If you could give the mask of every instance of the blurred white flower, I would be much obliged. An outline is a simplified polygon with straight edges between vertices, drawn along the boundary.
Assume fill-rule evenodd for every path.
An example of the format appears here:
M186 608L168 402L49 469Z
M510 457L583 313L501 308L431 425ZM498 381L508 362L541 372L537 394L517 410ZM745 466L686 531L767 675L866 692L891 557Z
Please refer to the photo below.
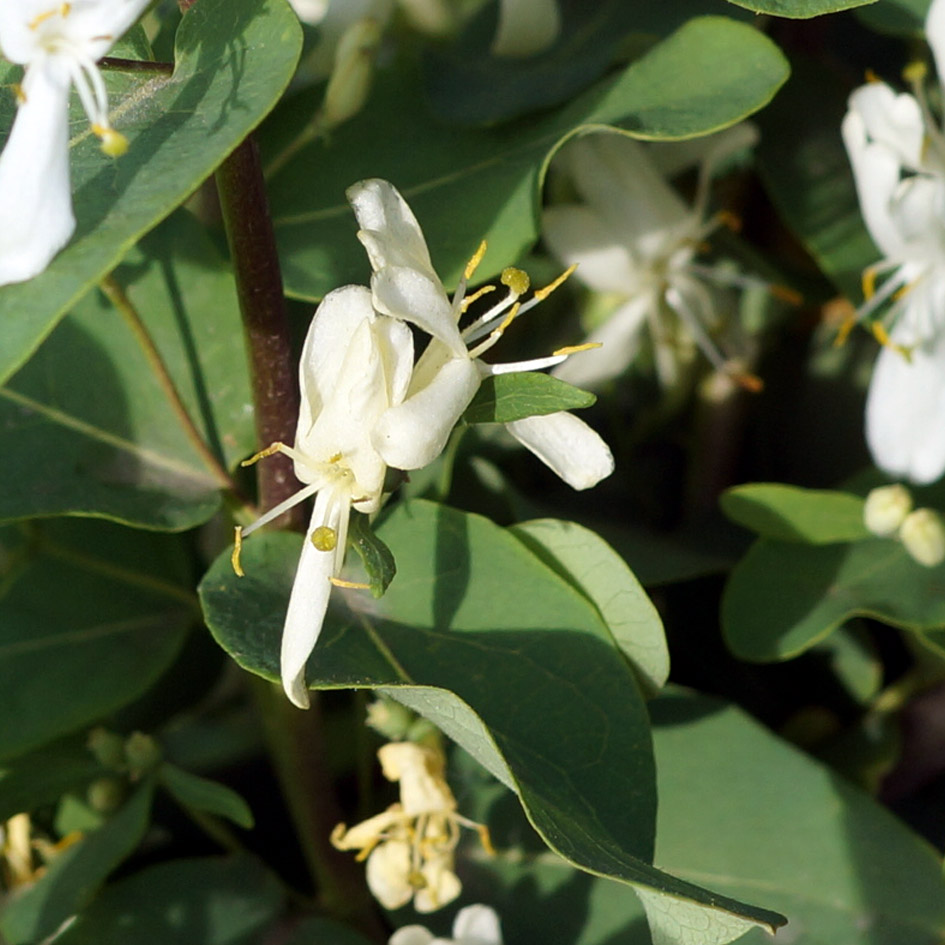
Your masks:
M578 203L554 205L544 210L543 237L554 254L566 265L578 265L577 278L592 289L619 298L619 306L586 340L603 345L600 353L577 355L552 373L576 386L594 388L624 372L637 354L644 329L649 328L658 374L665 387L674 385L678 372L678 346L694 342L716 367L756 390L760 383L726 360L709 337L719 322L712 285L764 285L763 282L700 264L697 259L707 235L728 219L723 213L707 218L709 187L713 169L732 154L753 144L758 136L752 125L741 124L716 134L688 142L646 146L621 133L604 131L583 136L565 144L553 165L565 172L581 197ZM694 203L688 207L667 179L690 164L698 164L699 174Z
M562 362L577 349L564 348L548 357L508 364L487 364L480 357L499 340L511 321L546 297L567 275L535 293L525 304L517 301L529 288L528 276L519 269L506 269L500 279L509 291L502 300L462 330L457 325L469 302L495 287L488 287L466 300L464 291L485 247L472 259L451 301L433 268L423 233L410 208L392 184L375 178L354 184L347 193L361 228L358 235L367 250L374 272L371 283L374 304L378 311L415 324L433 337L413 372L406 402L386 413L377 430L377 446L390 464L402 468L418 468L418 452L437 456L485 376L542 369ZM569 413L559 412L504 424L510 433L575 489L590 488L613 471L613 457L608 447L593 429Z
M101 139L103 152L112 157L125 153L127 141L110 126L106 87L96 63L137 19L151 0L73 0L69 3L52 0L1 0L0 5L0 52L9 60L26 68L18 91L19 107L9 136L0 158L0 285L28 280L42 272L75 231L69 171L69 134L68 113L70 88L74 85L91 124L92 131Z
M945 472L945 136L931 117L922 86L923 75L913 71L915 94L897 94L883 82L872 82L852 92L841 132L851 162L864 221L883 258L863 273L865 301L853 320L871 318L888 301L887 311L870 326L883 347L876 362L867 399L866 438L875 462L888 474L922 484L936 480ZM941 77L945 68L945 1L934 0L925 26Z
M900 484L892 484L887 486L878 487L871 490L864 503L864 524L869 531L880 537L894 536L913 507L912 495L907 488Z
M444 758L438 751L412 742L397 742L383 745L378 753L384 776L400 784L400 801L381 813L349 829L340 823L332 833L331 841L338 850L359 850L358 859L366 859L366 879L372 893L386 909L400 908L412 900L417 912L432 912L456 898L461 891L461 884L453 869L455 848L459 840L459 826L475 828L489 852L491 848L485 827L458 815L454 796L444 778Z
M242 538L312 495L317 495L288 606L282 638L281 671L283 687L291 702L303 709L309 705L304 668L320 633L333 583L337 581L344 557L350 511L373 512L379 508L387 465L373 443L374 430L385 411L403 401L413 366L413 341L407 325L374 312L368 289L350 285L328 294L317 309L305 341L300 362L301 405L294 448L277 442L251 459L248 463L280 451L294 460L295 475L306 486L238 534L233 559L234 569L241 574L238 557Z
M418 925L405 926L394 933L389 940L389 945L503 945L499 920L496 912L490 907L479 903L462 908L457 914L450 939L436 937L425 927Z
M495 56L517 58L530 56L547 49L558 37L561 26L558 0L499 0L498 23L491 50Z
M909 554L916 562L926 567L935 567L945 561L945 525L940 514L931 508L920 508L910 513L903 522L899 530L898 536Z

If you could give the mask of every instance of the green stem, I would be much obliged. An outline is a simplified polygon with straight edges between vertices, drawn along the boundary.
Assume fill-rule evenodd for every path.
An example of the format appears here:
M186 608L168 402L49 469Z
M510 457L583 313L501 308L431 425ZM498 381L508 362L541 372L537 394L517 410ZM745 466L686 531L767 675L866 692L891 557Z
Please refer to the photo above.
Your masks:
M170 75L174 73L174 63L169 62L142 60L136 60L113 57L104 57L96 63L101 69L106 70L126 72L139 72L156 73Z
M299 396L279 261L258 151L254 138L250 137L233 152L215 173L223 219L230 250L249 354L251 379L254 395L256 426L260 445L264 447L276 441L293 443L298 414ZM271 508L297 491L299 487L289 458L277 454L258 465L260 505L264 509ZM299 530L304 528L304 514L301 506L296 506L278 520L279 525Z
M162 356L137 310L114 275L110 274L101 281L100 288L131 329L145 356L147 361L183 431L192 445L220 486L231 494L244 505L249 505L249 500L242 492L214 451L210 447L192 419Z

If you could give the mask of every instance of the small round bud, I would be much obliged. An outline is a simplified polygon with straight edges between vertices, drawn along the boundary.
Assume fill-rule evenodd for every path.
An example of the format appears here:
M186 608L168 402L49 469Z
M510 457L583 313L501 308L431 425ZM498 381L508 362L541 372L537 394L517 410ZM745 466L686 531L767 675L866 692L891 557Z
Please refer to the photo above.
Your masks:
M864 524L869 531L880 537L890 537L896 533L912 509L913 502L911 494L905 486L897 484L873 489L867 496L864 506Z
M381 27L375 19L365 18L352 23L341 37L336 48L333 69L326 89L322 111L322 124L325 129L334 128L360 112L368 96L373 76L374 57L381 38Z
M399 741L404 739L415 718L414 714L407 708L387 698L380 698L367 705L366 724L386 738L392 741Z
M117 771L123 771L126 766L124 740L121 736L102 727L98 727L90 731L87 741L87 746L95 758L103 767Z
M145 772L157 766L162 760L161 748L153 737L140 732L134 732L125 742L125 752L129 768L136 774Z
M125 789L124 783L118 779L109 777L94 780L87 788L86 799L90 807L95 811L102 814L111 813L119 807L124 799Z
M932 509L920 508L910 513L903 522L899 530L899 537L911 557L916 561L926 567L934 567L945 561L945 524L939 514Z

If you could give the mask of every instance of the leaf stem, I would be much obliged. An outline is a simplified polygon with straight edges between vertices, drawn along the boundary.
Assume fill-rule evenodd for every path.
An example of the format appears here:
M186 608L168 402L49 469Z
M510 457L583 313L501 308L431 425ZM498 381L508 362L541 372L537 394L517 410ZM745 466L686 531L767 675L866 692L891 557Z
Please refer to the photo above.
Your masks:
M174 68L174 63L170 62L128 59L115 57L104 57L96 63L101 69L106 70L128 72L140 72L157 73L169 75L173 74Z
M220 486L244 505L251 504L209 445L191 417L165 362L152 337L134 305L114 275L110 274L101 281L100 288L128 325L142 349L147 361L184 433Z
M251 381L254 395L256 425L260 446L265 447L274 442L293 443L299 408L299 395L280 267L259 155L255 140L250 136L229 156L216 173L216 180L249 352ZM260 506L264 509L272 508L298 491L299 485L288 457L277 455L258 465ZM305 523L302 506L295 506L277 521L284 526L301 530Z

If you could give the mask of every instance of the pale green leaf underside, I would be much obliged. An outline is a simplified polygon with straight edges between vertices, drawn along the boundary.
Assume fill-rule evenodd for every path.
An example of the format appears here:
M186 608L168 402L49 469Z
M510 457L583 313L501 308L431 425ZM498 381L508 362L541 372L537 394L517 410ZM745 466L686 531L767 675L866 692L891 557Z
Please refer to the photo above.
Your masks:
M877 2L877 0L727 0L731 3L759 14L768 14L786 18L803 19L841 11L863 6Z

